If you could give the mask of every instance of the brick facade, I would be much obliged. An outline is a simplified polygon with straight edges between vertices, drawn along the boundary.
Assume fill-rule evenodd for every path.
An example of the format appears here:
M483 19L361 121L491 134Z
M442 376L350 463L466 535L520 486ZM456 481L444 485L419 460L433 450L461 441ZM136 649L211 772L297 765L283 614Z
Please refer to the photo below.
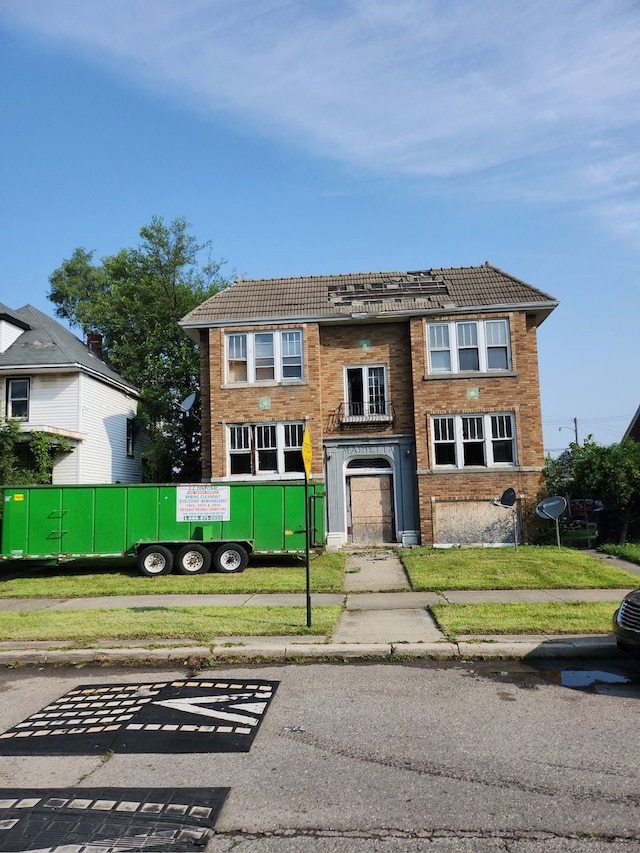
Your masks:
M434 544L439 505L466 502L491 516L490 501L512 487L522 503L532 504L538 494L544 464L536 329L556 305L553 298L487 264L481 267L435 271L430 273L380 274L276 280L271 282L240 282L205 303L187 319L199 330L201 351L203 464L203 479L228 477L227 426L306 421L312 438L312 477L327 481L330 522L348 542L349 482L357 455L387 465L397 483L395 498L398 530L415 531L424 545ZM510 362L503 370L429 373L428 325L472 321L508 321ZM474 467L435 467L432 417L446 415L460 425L464 416L501 416L515 427L515 462ZM303 379L282 381L229 382L226 376L225 335L301 329L303 345ZM383 416L345 417L347 398L346 371L357 367L384 367L384 394L391 407ZM359 302L348 294L348 288L377 289L375 301ZM416 277L424 279L435 295L426 298L412 295ZM307 318L298 322L294 319L297 300L306 300ZM249 313L254 310L265 319L259 325ZM379 374L363 370L362 381ZM465 314L463 304L479 307ZM453 507L448 518L461 514ZM257 310L255 300L265 300Z

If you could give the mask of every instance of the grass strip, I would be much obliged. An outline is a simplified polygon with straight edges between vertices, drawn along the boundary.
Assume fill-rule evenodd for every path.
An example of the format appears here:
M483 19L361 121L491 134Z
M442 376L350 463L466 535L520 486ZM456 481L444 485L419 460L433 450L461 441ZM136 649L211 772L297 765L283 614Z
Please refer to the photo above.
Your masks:
M620 558L636 564L640 564L640 544L628 544L623 546L610 544L604 544L599 550L611 556ZM640 578L638 578L637 585L640 585Z
M0 614L0 641L73 641L81 645L88 645L104 640L191 640L208 644L215 637L300 635L311 634L330 636L341 614L341 606L318 606L312 608L312 628L306 628L306 607L259 607L243 606L239 607L160 607L56 611L15 611Z
M516 550L512 548L498 549L485 548L445 549L414 548L398 552L415 591L503 589L557 589L632 588L638 586L638 575L614 567L599 559L577 551L555 547L523 546Z
M67 598L120 595L199 594L217 594L300 593L306 591L306 569L304 563L297 561L266 562L266 558L260 558L242 573L227 574L211 573L189 576L173 574L149 578L139 574L130 561L86 560L50 567L35 567L24 563L4 565L4 575L11 571L14 576L0 582L0 598L38 598L42 597ZM342 592L346 555L339 551L312 556L310 563L311 592Z
M468 634L513 634L517 635L538 634L558 635L567 634L610 634L615 604L608 602L587 603L583 602L573 602L523 603L506 604L462 604L434 605L429 608L443 633L451 639Z

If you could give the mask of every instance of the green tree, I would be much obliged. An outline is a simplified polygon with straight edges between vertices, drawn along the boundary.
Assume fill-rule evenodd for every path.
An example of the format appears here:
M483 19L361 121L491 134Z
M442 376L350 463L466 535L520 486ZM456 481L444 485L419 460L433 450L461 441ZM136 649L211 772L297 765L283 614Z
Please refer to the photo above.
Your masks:
M588 438L582 446L577 444L571 444L571 464L573 475L572 492L588 497L602 500L606 509L620 522L619 544L625 544L630 524L640 520L640 443L630 440L605 446L600 445Z
M81 328L84 333L97 332L102 335L104 356L116 371L142 390L142 399L136 424L148 436L148 446L143 455L145 479L151 481L196 480L200 478L200 427L197 404L190 413L181 412L179 404L188 394L199 391L200 377L198 347L177 324L179 319L230 282L219 274L224 261L213 261L210 256L211 242L200 244L190 232L190 224L183 218L176 218L168 225L158 216L140 230L141 241L136 248L125 248L95 264L93 258L94 252L79 248L51 274L49 297L56 307L56 315Z

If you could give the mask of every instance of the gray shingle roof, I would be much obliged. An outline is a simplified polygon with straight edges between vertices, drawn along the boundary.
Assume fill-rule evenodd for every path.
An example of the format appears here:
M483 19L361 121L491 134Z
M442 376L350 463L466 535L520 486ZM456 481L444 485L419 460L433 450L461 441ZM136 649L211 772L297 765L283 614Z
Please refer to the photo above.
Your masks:
M538 314L540 323L558 303L552 296L487 263L481 266L422 270L406 272L381 272L312 276L258 280L238 280L228 288L211 297L183 318L181 322L185 329L246 322L285 321L290 319L325 320L345 318L359 312L377 315L389 314L442 313L476 308L486 310L492 307L525 307Z
M74 367L86 370L109 382L137 392L137 388L122 377L105 362L89 351L85 344L57 321L30 305L12 311L0 302L0 317L26 330L0 355L0 370L27 368Z

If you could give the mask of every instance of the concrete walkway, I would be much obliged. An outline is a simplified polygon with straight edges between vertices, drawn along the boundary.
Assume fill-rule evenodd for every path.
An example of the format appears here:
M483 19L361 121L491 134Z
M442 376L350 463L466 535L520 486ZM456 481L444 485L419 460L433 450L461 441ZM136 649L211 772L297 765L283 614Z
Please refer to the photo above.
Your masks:
M100 648L75 649L72 643L0 642L0 663L158 661L177 659L229 660L314 658L319 659L370 658L384 659L414 657L448 659L497 657L512 658L614 654L617 650L612 634L597 636L463 636L454 643L447 641L427 609L430 604L593 601L611 602L611 613L629 589L444 591L439 593L412 592L404 568L394 550L373 550L348 554L343 594L312 594L313 606L337 605L345 608L329 643L321 636L214 638L212 646L185 646L172 641L102 642ZM77 599L0 599L0 613L13 611L139 608L249 606L269 607L288 606L305 607L305 594L220 594L216 595L160 595L93 597ZM593 552L595 556L640 575L640 567Z

